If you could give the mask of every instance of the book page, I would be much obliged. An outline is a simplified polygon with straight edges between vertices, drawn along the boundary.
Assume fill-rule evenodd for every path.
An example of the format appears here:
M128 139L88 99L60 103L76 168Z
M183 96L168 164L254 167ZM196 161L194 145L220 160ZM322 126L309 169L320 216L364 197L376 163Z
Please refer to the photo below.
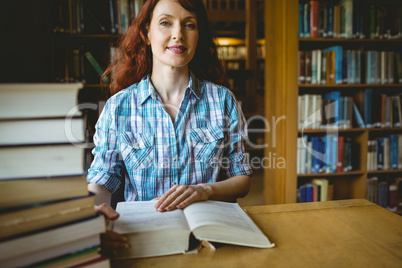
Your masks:
M113 230L119 233L129 233L167 229L172 228L189 230L189 228L182 210L176 210L168 212L157 212L154 208L156 201L148 201L142 202L135 201L131 202L122 202L118 203L116 210L120 215L119 219L114 223Z
M207 201L205 202L201 202L195 203L191 205L184 209L184 213L186 217L191 230L193 230L201 226L208 225L215 225L230 226L239 229L245 230L256 233L261 234L261 232L244 211L240 207L237 203L232 203L213 201Z

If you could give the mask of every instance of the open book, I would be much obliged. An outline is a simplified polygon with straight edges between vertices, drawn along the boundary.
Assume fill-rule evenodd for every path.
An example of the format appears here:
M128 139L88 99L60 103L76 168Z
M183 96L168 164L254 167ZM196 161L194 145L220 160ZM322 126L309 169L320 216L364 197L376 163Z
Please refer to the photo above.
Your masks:
M190 235L193 234L196 239L214 242L224 243L261 248L269 248L274 246L242 209L237 203L230 203L214 201L209 201L194 203L182 210L176 210L168 212L157 212L154 208L156 201L146 201L144 202L136 201L134 202L121 202L117 204L117 211L120 215L119 219L114 223L113 231L123 234L128 238L131 245L129 249L120 250L116 258L135 258L185 253L189 248Z

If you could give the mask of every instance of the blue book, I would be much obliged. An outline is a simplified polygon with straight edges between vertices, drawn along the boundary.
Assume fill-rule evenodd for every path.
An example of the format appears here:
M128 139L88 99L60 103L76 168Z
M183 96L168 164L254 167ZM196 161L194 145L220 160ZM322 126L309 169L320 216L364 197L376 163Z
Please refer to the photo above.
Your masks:
M356 105L355 104L354 102L353 105L354 112L358 126L361 128L365 128L365 124L363 119Z
M303 38L304 36L304 4L300 3L299 4L299 37Z
M342 46L333 46L326 49L324 50L327 51L335 51L335 83L338 84L342 84L342 68L343 54L343 50Z
M322 163L323 172L326 173L331 173L330 166L330 157L331 153L330 150L331 148L330 139L328 135L326 135L322 137L322 142L323 160L322 158L323 164Z
M334 17L334 5L332 1L330 1L328 5L328 30L327 37L329 38L333 38L333 29L334 23L333 25Z
M306 202L312 202L313 200L313 185L309 183L307 184L306 185Z
M373 109L372 102L372 89L370 88L368 88L364 90L363 97L363 110L364 120L366 124L366 127L369 128L373 126L372 113L372 107Z
M330 148L331 146L330 153L330 169L331 173L336 173L337 166L338 150L338 136L336 135L329 135L330 137Z
M304 27L304 37L310 37L310 7L309 3L305 3L304 6L304 17L303 15L304 21L303 25Z
M302 185L299 187L300 195L300 202L306 202L306 185Z
M388 135L388 136L390 140L390 163L391 169L398 169L398 135Z
M321 141L319 137L311 137L312 145L313 149L312 160L312 173L321 173L322 170L321 167L320 159L322 155L321 146Z

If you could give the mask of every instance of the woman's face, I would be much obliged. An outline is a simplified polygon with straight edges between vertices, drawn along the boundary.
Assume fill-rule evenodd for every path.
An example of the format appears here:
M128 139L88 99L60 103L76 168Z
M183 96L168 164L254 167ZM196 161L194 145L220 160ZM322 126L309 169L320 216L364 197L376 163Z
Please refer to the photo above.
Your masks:
M193 57L196 49L199 36L197 18L195 12L190 12L185 9L175 0L160 0L156 5L153 11L148 33L148 44L150 44L153 56L153 66L159 66L163 65L177 68L186 67Z

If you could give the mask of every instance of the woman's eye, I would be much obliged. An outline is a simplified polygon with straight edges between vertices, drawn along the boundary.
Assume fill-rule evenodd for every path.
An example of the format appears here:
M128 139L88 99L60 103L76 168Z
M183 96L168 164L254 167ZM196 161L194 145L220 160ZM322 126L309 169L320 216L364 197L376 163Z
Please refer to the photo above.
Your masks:
M165 21L163 21L159 24L163 26L168 26L169 24L169 22Z
M189 23L185 25L187 28L191 29L195 29L195 24L191 23Z

